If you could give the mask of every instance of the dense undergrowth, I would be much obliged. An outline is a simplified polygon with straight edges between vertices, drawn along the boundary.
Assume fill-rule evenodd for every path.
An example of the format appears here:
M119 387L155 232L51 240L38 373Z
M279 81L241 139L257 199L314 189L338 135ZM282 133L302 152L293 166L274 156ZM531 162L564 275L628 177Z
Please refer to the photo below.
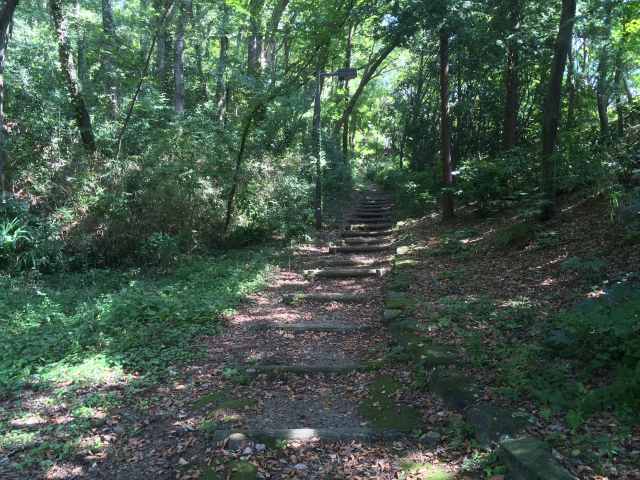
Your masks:
M125 271L105 270L89 270L83 273L64 273L49 275L0 276L0 325L4 339L0 347L0 387L5 395L25 384L41 388L63 380L81 381L85 376L89 382L96 376L108 376L115 372L161 375L172 365L194 359L199 354L193 347L197 335L214 334L221 328L223 319L245 295L263 286L276 258L274 249L232 251L205 257L184 258L169 271L152 273L138 268Z

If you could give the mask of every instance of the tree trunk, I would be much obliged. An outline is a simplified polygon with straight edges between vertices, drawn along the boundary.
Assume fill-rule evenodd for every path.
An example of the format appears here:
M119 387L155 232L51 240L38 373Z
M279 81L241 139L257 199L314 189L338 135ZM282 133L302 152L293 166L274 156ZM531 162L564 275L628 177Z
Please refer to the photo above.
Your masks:
M347 117L342 128L342 153L343 161L346 165L349 161L349 120ZM348 31L345 58L344 68L351 68L353 36L356 25L351 23L348 27ZM343 86L344 90L344 97L345 109L349 102L349 94L348 81L345 81Z
M2 3L2 10L0 10L0 185L1 199L3 202L6 189L6 164L8 156L6 148L7 137L5 127L4 98L5 98L4 77L4 71L6 59L6 54L13 17L16 8L19 0L4 0Z
M377 70L382 63L396 47L398 44L400 39L398 38L393 41L382 50L378 55L365 69L355 93L351 98L342 115L336 125L335 130L338 131L347 122L366 86L374 76Z
M509 5L508 20L509 24L508 31L510 37L507 41L507 54L505 76L505 106L503 132L503 145L505 150L509 150L516 146L518 139L519 88L519 46L515 37L521 18L521 7L520 0L510 0Z
M604 141L608 138L609 130L609 120L608 116L609 94L608 82L609 66L609 42L611 33L612 11L613 6L611 0L605 0L604 10L605 8L604 27L604 36L599 58L598 68L597 89L597 106L600 128L601 137Z
M156 11L156 15L158 20L156 27L157 32L156 49L156 78L161 89L165 92L169 90L168 69L170 45L166 25L170 17L164 18L164 2L161 0L154 0L154 7ZM173 12L169 15L172 16Z
M264 0L250 0L249 11L250 15L249 24L250 33L248 38L247 51L247 72L249 76L257 78L261 75L261 64L263 41L261 23L261 18L264 4Z
M269 22L267 34L265 54L265 69L271 77L271 82L274 83L276 76L276 62L277 40L277 35L282 17L288 5L290 0L278 0L277 4L275 5Z
M227 90L225 84L225 75L227 64L227 60L229 45L229 39L227 35L227 30L229 18L229 7L226 2L223 2L222 9L222 18L220 24L218 33L219 41L219 55L216 70L216 91L215 95L218 119L221 124L224 124L226 112L227 96Z
M92 129L90 115L87 108L78 82L76 70L71 53L71 47L68 35L67 23L62 11L62 0L48 0L55 31L56 38L58 43L58 49L61 71L65 81L80 132L83 144L87 151L94 153L96 149L95 141Z
M117 48L116 32L112 6L111 0L102 0L102 22L103 34L105 39L102 51L103 68L106 79L106 97L108 98L110 115L113 120L117 118L119 107L119 96L117 84L114 59Z
M183 115L185 111L185 91L184 68L185 31L188 13L184 0L180 4L180 8L176 31L175 50L174 72L175 86L175 113L179 116Z
M547 201L543 213L543 218L550 218L555 215L557 202L554 153L556 145L561 113L562 82L568 53L571 46L576 9L576 0L562 0L562 9L559 30L556 42L549 83L543 108L542 151L542 187Z
M577 91L575 65L575 60L572 46L570 46L568 53L568 70L566 83L568 91L568 100L567 117L566 128L570 131L574 129L575 125L575 115Z
M617 117L617 134L619 138L623 137L625 133L625 127L624 110L622 106L622 83L623 79L622 70L620 64L620 59L618 58L616 63L615 80L614 79L615 87L614 93L615 97L615 102Z
M452 219L454 215L454 206L452 189L453 185L452 163L450 143L449 116L449 31L445 28L441 28L439 35L440 79L440 110L441 124L440 129L441 151L441 159L443 171L443 183L444 187L442 197L442 217L445 222Z

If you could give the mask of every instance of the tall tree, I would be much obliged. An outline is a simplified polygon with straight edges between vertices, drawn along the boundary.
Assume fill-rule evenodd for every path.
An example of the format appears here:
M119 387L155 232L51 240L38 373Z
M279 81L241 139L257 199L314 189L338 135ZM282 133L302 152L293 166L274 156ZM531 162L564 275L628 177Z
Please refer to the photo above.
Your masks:
M450 33L446 27L442 27L439 33L439 59L440 63L439 67L440 75L440 129L441 151L441 159L443 171L443 182L444 188L442 196L442 217L445 222L452 219L454 215L453 186L453 180L450 131L449 122L449 43Z
M562 0L562 6L559 29L555 44L554 55L543 108L542 148L542 184L546 199L546 204L542 217L549 218L555 215L557 199L556 188L556 169L554 153L556 146L561 113L562 84L568 52L571 47L576 10L576 0Z
M261 70L261 64L263 52L262 14L265 0L250 0L249 7L249 34L247 42L247 72L249 76L256 78L260 76Z
M176 32L174 69L175 89L175 101L174 103L176 115L180 115L184 114L185 108L185 89L184 66L185 34L186 25L188 20L190 7L187 0L181 0L180 4Z
M62 0L49 0L49 7L54 26L55 34L58 44L59 61L62 74L64 78L83 144L86 150L92 153L96 151L96 147L95 140L91 123L91 118L88 110L78 81L76 68L73 60L71 47L69 39L67 22L62 10Z
M102 0L102 26L104 38L104 44L102 50L102 58L103 68L106 79L106 95L109 105L109 112L113 120L118 117L119 106L119 96L117 82L117 76L115 70L115 63L114 58L117 47L116 30L111 0Z
M508 0L507 11L507 54L505 70L505 105L503 129L503 145L506 150L512 149L517 143L518 135L519 93L519 45L517 35L522 13L522 9L521 0Z
M5 190L5 172L7 159L5 122L4 103L5 91L4 76L4 72L9 35L14 13L18 4L18 0L3 0L0 12L0 191L4 200Z
M225 83L225 76L228 60L229 39L227 30L228 26L230 11L227 2L223 0L222 5L222 17L219 26L218 34L219 44L219 55L216 70L216 91L215 95L217 108L217 114L219 122L223 124L225 118L228 94L228 88Z
M611 36L613 0L604 0L603 8L604 10L603 36L599 55L597 79L597 105L601 136L604 140L608 137L609 127L608 107L609 105L609 66L610 60L609 55L609 51L611 47L609 41Z

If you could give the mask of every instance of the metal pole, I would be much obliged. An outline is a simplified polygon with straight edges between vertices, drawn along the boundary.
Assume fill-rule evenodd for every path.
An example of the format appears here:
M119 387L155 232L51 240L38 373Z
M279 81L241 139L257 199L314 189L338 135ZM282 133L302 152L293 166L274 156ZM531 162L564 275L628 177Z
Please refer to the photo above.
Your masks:
M318 231L322 229L322 193L321 170L321 161L320 157L321 145L321 73L318 69L314 110L313 129L313 142L314 154L316 158L316 173L315 196L314 206L315 208L315 227Z

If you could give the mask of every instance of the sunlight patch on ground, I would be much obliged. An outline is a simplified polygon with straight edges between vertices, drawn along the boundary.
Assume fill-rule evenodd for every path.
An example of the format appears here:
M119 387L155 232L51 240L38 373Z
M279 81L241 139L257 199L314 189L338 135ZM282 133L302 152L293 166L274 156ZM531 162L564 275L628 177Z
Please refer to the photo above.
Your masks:
M49 383L62 384L69 382L76 384L93 386L115 384L130 380L133 376L125 374L121 365L115 364L107 359L105 355L98 354L89 357L77 364L71 364L66 360L60 362L54 363L42 368L37 376L38 380Z

